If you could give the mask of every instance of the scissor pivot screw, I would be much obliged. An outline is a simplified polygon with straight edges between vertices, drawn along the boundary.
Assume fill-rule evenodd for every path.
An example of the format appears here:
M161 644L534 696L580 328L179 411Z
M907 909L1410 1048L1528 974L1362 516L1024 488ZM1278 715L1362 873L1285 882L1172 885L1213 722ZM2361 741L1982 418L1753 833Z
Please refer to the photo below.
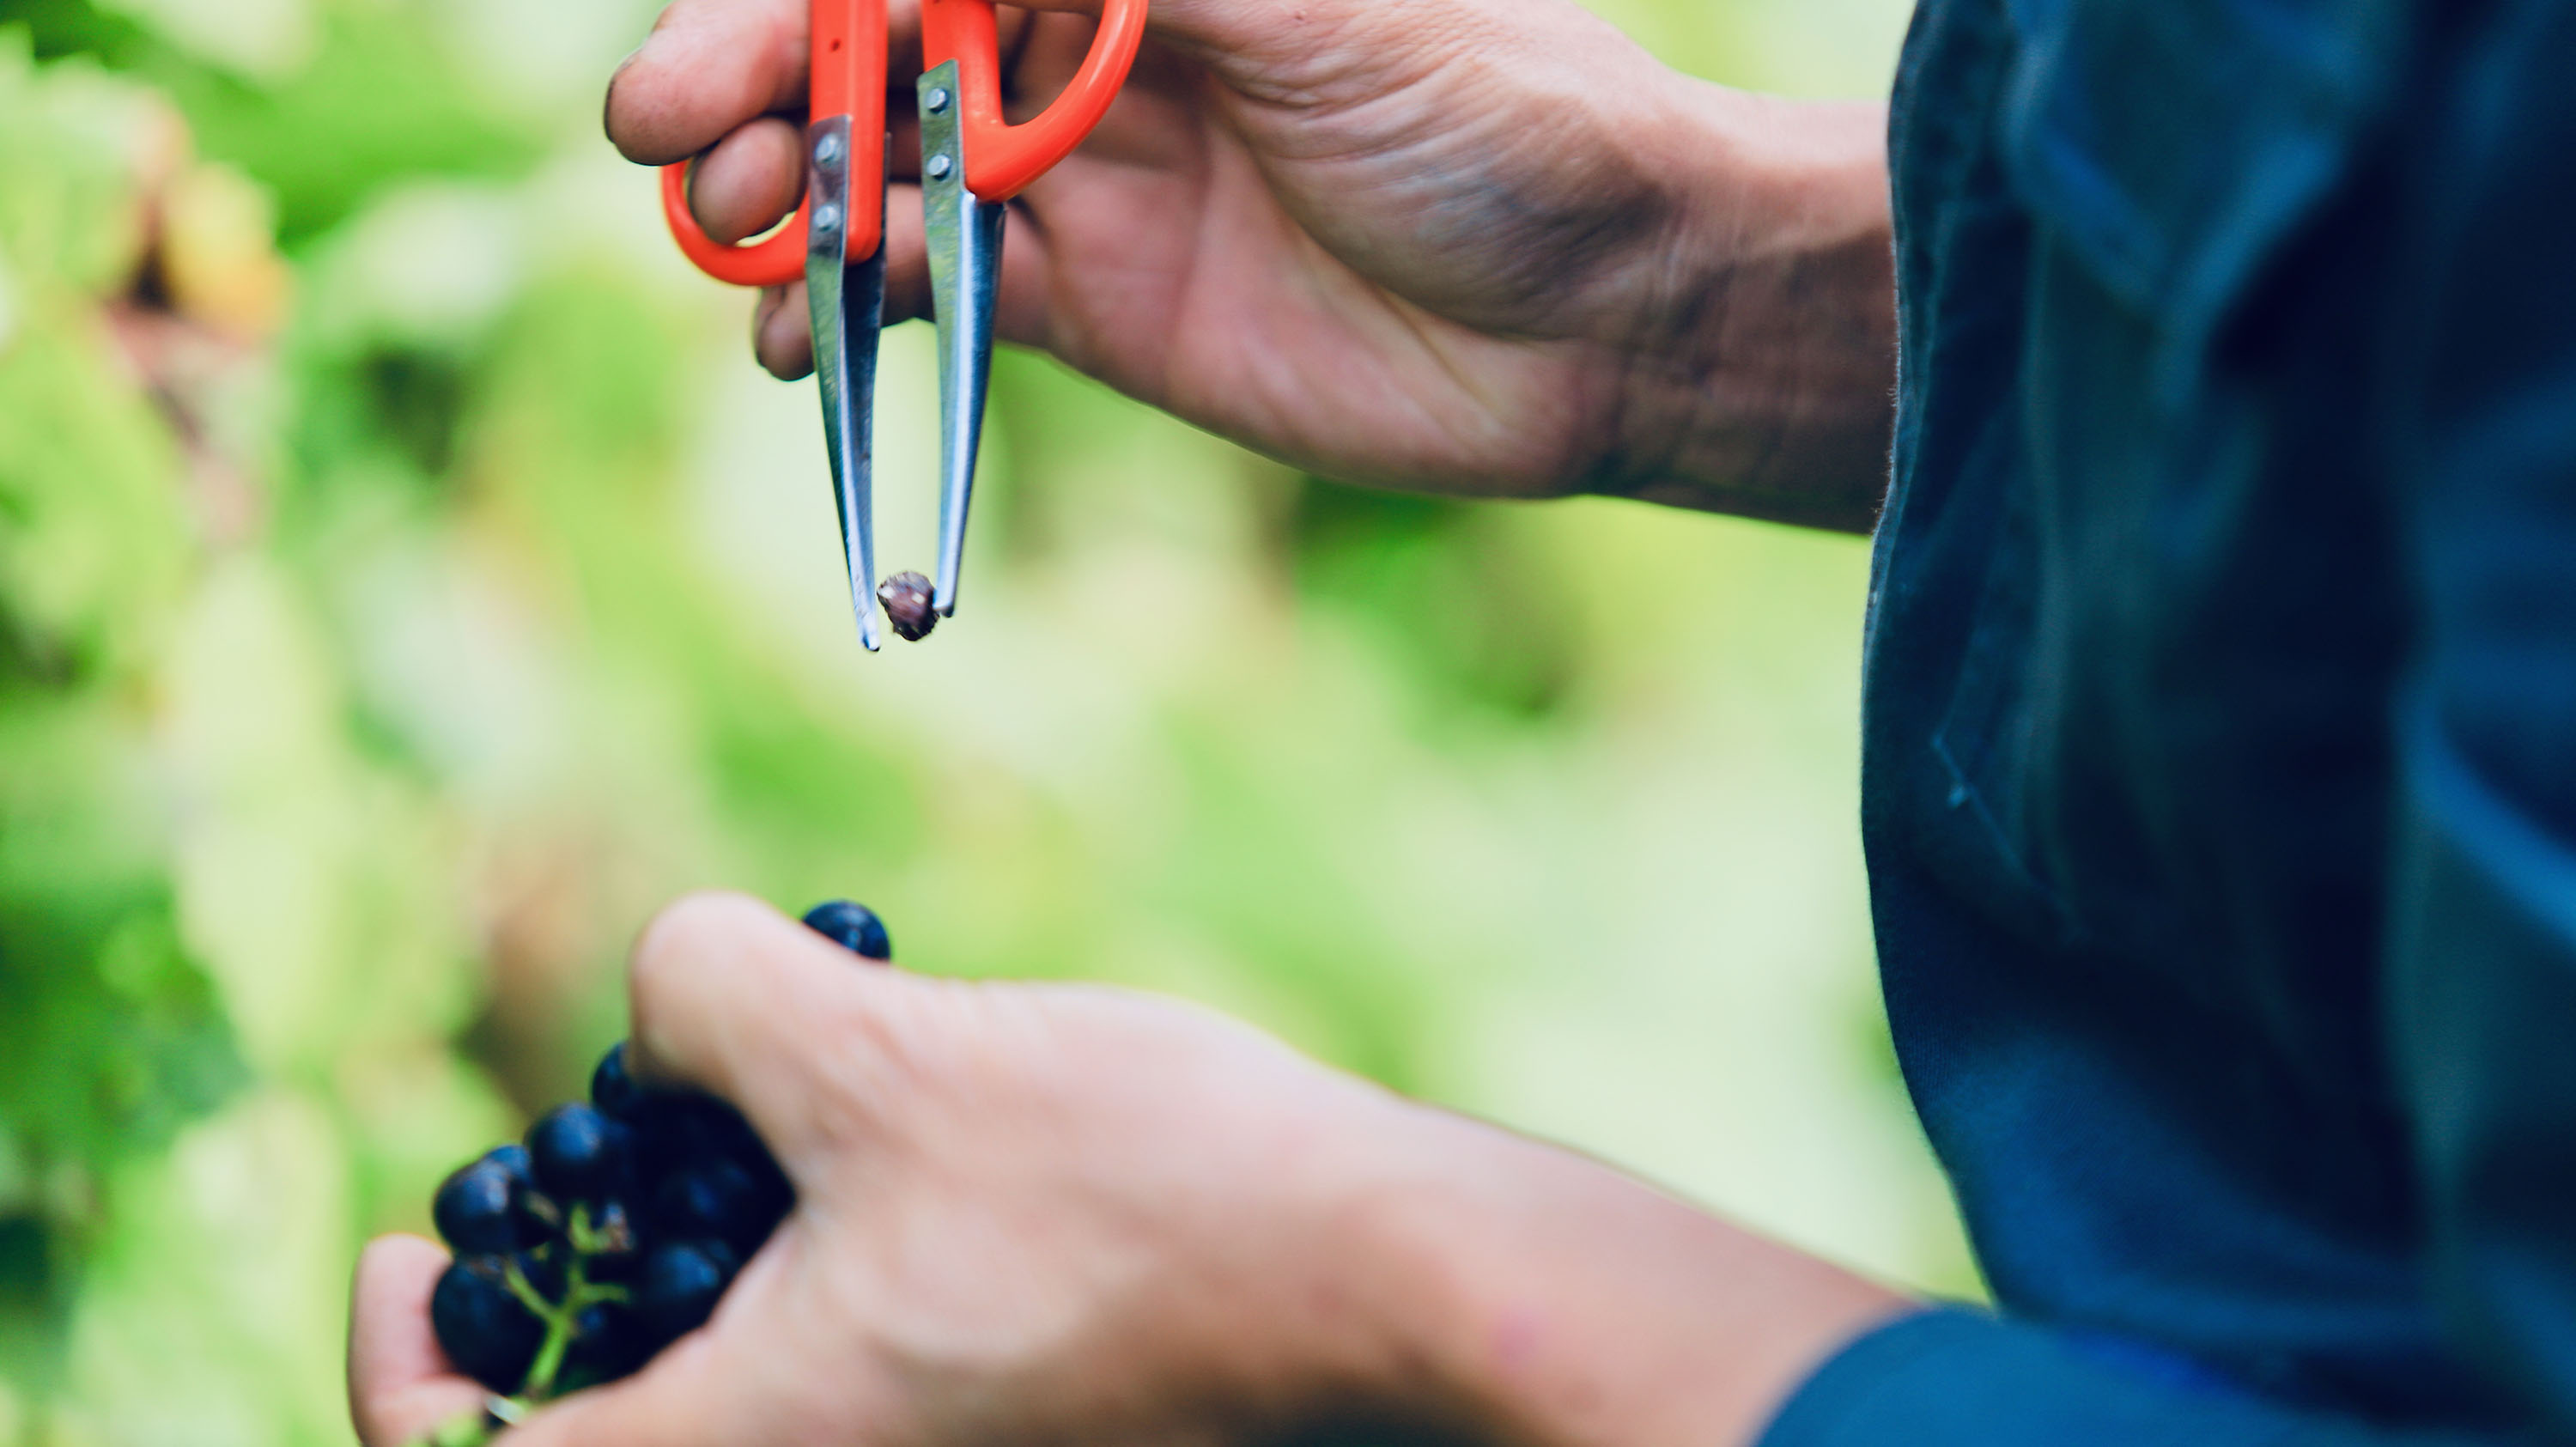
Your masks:
M952 172L953 164L947 155L935 155L927 161L925 168L926 173L932 180L943 180Z
M942 87L931 87L922 98L926 109L934 113L944 111L950 99L949 93Z
M815 160L818 165L829 167L840 159L842 152L841 138L835 133L826 133L815 142L814 153Z
M838 231L842 220L841 209L837 205L826 204L815 209L812 218L812 225L815 230L827 234Z

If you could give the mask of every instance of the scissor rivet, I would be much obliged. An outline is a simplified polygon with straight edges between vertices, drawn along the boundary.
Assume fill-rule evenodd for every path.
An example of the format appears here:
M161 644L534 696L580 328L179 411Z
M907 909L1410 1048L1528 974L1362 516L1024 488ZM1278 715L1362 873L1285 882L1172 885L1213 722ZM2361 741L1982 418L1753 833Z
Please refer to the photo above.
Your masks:
M944 180L951 172L954 164L947 155L933 155L926 164L925 171L929 178L935 180Z
M927 91L924 97L925 108L934 113L944 111L950 101L949 93L942 87L934 87Z
M812 218L813 229L827 234L835 231L839 228L842 218L840 209L837 205L825 204L814 211Z
M816 141L814 149L815 160L818 165L829 166L840 159L842 147L838 134L825 134Z

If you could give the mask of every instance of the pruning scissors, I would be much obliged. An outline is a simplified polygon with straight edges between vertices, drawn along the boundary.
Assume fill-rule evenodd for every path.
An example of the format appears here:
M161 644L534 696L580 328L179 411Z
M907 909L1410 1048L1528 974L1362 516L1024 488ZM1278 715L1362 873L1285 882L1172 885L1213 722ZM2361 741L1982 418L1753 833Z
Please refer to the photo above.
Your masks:
M679 247L702 271L723 282L760 288L805 279L831 474L861 642L872 652L880 647L875 609L871 421L885 282L886 106L888 61L885 0L811 0L806 192L797 213L771 236L752 245L722 244L707 236L687 210L687 161L663 167L661 193L666 220ZM1071 152L1099 123L1130 69L1141 37L1147 0L1105 0L1090 52L1060 97L1027 123L1011 124L1003 116L994 0L920 0L925 73L918 79L925 236L937 329L941 407L941 498L934 608L952 616L990 367L1006 203Z

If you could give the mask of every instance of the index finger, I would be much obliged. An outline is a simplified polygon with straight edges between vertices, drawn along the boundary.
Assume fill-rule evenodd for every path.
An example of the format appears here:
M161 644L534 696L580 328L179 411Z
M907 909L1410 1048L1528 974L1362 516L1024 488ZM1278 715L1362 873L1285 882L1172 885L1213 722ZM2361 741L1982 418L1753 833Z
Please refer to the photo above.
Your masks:
M695 156L744 123L769 113L801 108L808 81L807 6L803 0L676 0L662 14L645 43L620 67L609 86L604 121L608 137L628 159L642 164L665 165Z
M394 1235L368 1244L356 1267L351 1311L348 1386L353 1424L364 1447L406 1447L424 1439L445 1422L478 1410L487 1396L482 1386L455 1373L437 1342L429 1320L428 1299L449 1258L444 1250L424 1238Z

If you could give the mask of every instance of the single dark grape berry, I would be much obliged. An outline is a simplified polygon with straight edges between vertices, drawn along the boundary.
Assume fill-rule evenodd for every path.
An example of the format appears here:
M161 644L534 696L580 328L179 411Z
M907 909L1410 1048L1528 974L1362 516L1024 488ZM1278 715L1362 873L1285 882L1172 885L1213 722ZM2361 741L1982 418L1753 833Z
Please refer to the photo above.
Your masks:
M846 900L834 900L815 906L802 917L805 925L862 957L879 961L891 961L892 953L888 931L879 916L865 906Z
M877 593L886 615L897 635L907 641L918 641L928 636L936 626L940 616L934 606L933 588L929 579L917 571L902 571L889 576L880 583Z
M609 1049L596 1067L590 1083L591 1100L598 1110L614 1119L625 1120L633 1116L645 1093L628 1069L628 1042L620 1041Z
M654 1338L667 1343L706 1322L738 1269L737 1257L720 1242L673 1243L656 1248L647 1258L636 1292L635 1307Z
M750 1171L735 1161L718 1158L673 1173L662 1181L654 1200L654 1229L664 1239L721 1240L744 1255L756 1249L775 1228L786 1204Z
M503 1164L486 1155L452 1172L437 1190L433 1202L433 1221L440 1235L457 1252L466 1254L507 1253L521 1244L520 1222L513 1209L514 1195L523 1183Z
M509 1249L460 1240L447 1229L451 1222L470 1235L479 1228L488 1231L493 1196L507 1196L506 1213L515 1220L514 1233L520 1245L542 1233L542 1223L530 1220L519 1208L519 1197L531 1187L530 1161L527 1152L517 1143L507 1143L493 1148L450 1175L433 1204L433 1214L451 1245L464 1252Z
M586 1103L571 1103L553 1109L531 1126L526 1141L537 1184L559 1204L602 1200L625 1184L630 1150L627 1128Z
M631 1308L603 1301L585 1308L575 1317L574 1333L567 1352L565 1370L569 1385L595 1385L626 1377L642 1366L652 1354L652 1342Z
M467 1255L454 1260L435 1285L430 1304L431 1325L443 1350L458 1370L503 1396L517 1391L543 1342L544 1325L509 1288L501 1256Z

